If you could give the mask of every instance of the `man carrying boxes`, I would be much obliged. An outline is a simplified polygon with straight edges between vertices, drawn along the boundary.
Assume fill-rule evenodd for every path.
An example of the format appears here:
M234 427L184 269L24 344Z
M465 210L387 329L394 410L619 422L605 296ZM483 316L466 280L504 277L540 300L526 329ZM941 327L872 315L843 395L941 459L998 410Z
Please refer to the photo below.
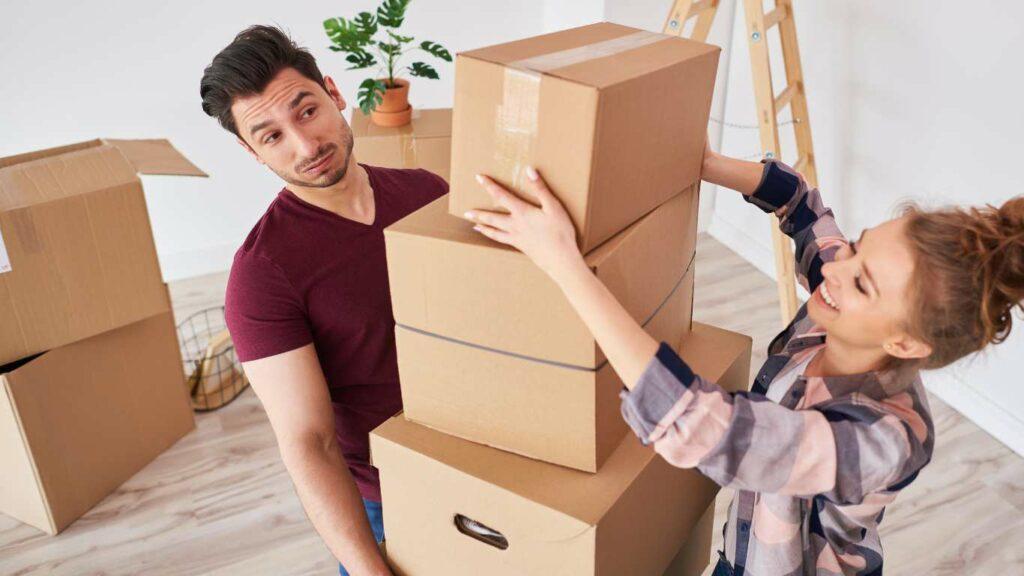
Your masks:
M242 32L212 60L201 81L204 112L217 119L253 157L287 182L235 255L228 282L225 315L237 355L266 410L286 466L307 514L333 554L355 575L390 574L376 546L383 538L382 511L377 471L369 463L368 432L401 409L383 229L446 193L446 181L428 171L372 167L355 162L352 131L341 114L347 104L331 79L321 74L313 57L276 28L258 25Z

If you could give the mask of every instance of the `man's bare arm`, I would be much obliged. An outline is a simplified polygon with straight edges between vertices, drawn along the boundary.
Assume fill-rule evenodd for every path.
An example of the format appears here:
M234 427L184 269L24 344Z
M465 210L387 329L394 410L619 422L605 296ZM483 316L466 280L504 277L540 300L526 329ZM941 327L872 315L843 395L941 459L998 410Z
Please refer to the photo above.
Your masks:
M242 364L254 390L263 404L275 434L283 461L292 479L299 497L310 520L333 554L353 576L391 576L390 572L381 556L366 515L363 502L336 440L333 413L326 383L313 344L298 349Z

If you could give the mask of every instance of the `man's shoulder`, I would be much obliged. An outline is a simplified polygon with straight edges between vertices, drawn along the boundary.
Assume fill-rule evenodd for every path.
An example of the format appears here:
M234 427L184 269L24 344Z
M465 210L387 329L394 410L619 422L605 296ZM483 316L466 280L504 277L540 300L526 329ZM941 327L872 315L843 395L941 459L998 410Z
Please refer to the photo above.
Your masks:
M363 165L369 174L373 185L379 193L411 200L422 204L426 204L448 192L448 183L439 175L421 168L391 168L367 165Z

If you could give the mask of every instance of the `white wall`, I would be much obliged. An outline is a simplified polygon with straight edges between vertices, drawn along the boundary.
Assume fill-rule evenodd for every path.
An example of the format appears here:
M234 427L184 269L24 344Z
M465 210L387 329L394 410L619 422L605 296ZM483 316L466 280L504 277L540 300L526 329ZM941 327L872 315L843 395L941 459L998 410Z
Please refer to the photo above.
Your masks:
M0 10L0 156L104 136L122 138L166 137L212 177L208 179L145 177L147 200L162 270L168 280L228 269L234 251L281 186L277 177L254 162L217 123L202 112L197 88L205 65L244 27L258 23L277 23L312 50L325 74L333 76L351 101L364 71L346 71L343 56L330 51L321 23L327 17L355 15L358 11L374 9L379 2L369 0L288 2L253 0L241 4L192 0L169 2L146 0L94 3L65 1L1 3ZM454 52L541 33L543 25L543 8L537 1L465 2L454 0L419 0L411 4L404 30L417 38L438 41ZM451 107L453 65L434 60L443 79L417 81L409 98L415 107Z
M928 205L947 203L999 203L1022 192L1018 174L1024 118L1019 105L1024 94L1024 34L1019 23L1024 20L1024 4L992 1L972 3L969 11L960 4L912 0L901 2L794 2L821 192L849 237L892 216L899 201L913 198ZM1020 391L1019 374L1024 373L1024 326L1021 322L1010 341L956 368L925 375L927 384L937 394L1016 451L1024 455L1024 395ZM734 195L719 194L710 232L767 273L772 273L769 220ZM738 124L755 124L745 23L741 9L734 19L733 47L725 119ZM757 130L726 128L721 150L736 157L760 152ZM783 160L795 161L792 137L783 139ZM775 78L778 92L783 88L783 78Z

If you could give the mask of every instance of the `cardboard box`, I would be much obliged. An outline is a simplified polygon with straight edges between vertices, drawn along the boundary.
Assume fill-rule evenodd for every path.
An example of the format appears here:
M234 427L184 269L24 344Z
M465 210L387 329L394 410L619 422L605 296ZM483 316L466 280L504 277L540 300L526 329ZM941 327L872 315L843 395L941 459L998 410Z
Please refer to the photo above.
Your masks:
M634 437L626 437L597 474L590 474L533 460L450 436L411 422L399 415L371 432L371 451L374 464L380 469L388 556L396 576L477 576L571 575L646 576L663 573L715 498L718 487L695 469L674 468ZM695 371L731 390L747 389L751 346L749 337L695 323L693 332L684 339L680 351ZM467 518L500 534L479 539L463 532L471 532Z
M87 142L0 159L0 364L75 342L171 310L162 280L139 174L205 175L164 140L95 140Z
M699 179L709 112L720 48L706 44L608 23L601 23L457 54L452 143L451 214L460 215L469 209L493 206L493 201L473 177L484 172L525 197L531 198L524 171L530 165L538 168L553 191L559 196L576 226L580 247L585 253Z
M713 534L715 505L713 501L699 521L691 530L686 542L677 554L663 574L663 576L701 576L711 563L712 555L711 547Z
M411 124L399 127L382 127L375 124L357 107L352 114L352 129L355 142L355 155L359 162L371 165L395 168L423 168L449 180L452 115L452 109L413 109Z
M444 212L444 197L385 230L404 410L409 419L451 434L535 458L592 472L612 453L627 430L618 412L619 381L591 334L556 284L519 251L489 240L471 229L471 224ZM696 236L697 192L693 189L667 202L586 256L588 265L639 323L658 339L676 343L689 330L693 292L693 259Z
M130 325L0 368L0 511L51 534L58 534L194 427L172 315L167 311Z

